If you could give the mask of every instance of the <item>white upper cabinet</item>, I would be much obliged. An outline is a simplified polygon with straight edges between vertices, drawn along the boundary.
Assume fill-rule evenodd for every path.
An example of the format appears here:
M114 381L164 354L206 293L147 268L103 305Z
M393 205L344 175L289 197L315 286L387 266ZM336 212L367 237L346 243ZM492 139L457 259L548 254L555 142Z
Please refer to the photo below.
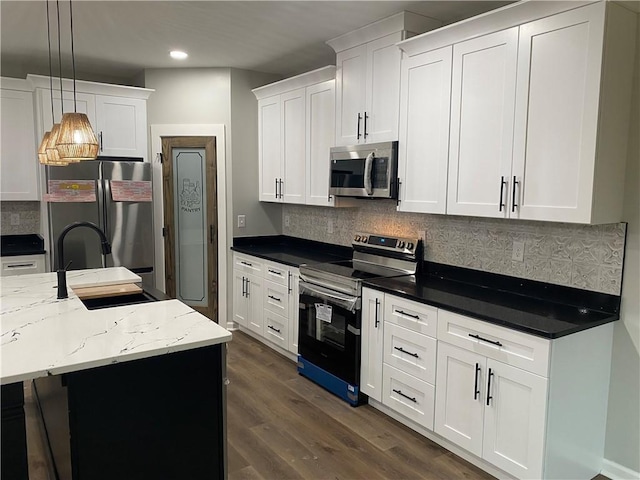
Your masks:
M37 146L36 141L41 139L36 137L34 118L33 93L27 89L24 81L3 78L0 84L0 180L0 201L34 201L39 200Z
M590 223L620 222L625 168L634 48L635 15L618 5L608 2L588 6L522 25L520 29L514 146L513 178L520 183L512 197L517 202L512 215L522 219Z
M594 224L618 222L622 219L623 187L627 152L637 17L633 12L613 2L599 2L584 6L569 2L521 2L399 43L404 53L402 71L406 76L423 54L453 46L446 214ZM410 169L419 170L428 168L402 151L412 149L412 117L403 108L401 115L400 173L404 177ZM405 193L401 193L401 210L442 213L441 207L427 210L424 197L414 196L405 184ZM419 100L421 93L403 77L401 97L403 106ZM425 83L422 95L432 94L433 85ZM431 176L440 178L434 164L429 171ZM431 138L432 150L436 150L437 140ZM435 198L439 191L423 194ZM410 205L416 198L424 204Z
M147 133L146 100L140 99L101 95L96 95L95 105L96 111L96 133L100 144L99 155L110 156L138 157L147 158Z
M336 144L341 146L397 140L400 91L400 71L401 51L397 48L396 43L420 32L435 28L440 25L438 21L408 12L402 12L326 42L336 51Z
M80 81L76 81L76 93L74 102L73 84L71 80L63 79L62 88L62 103L61 98L60 85L56 88L56 80L54 80L52 94L48 77L28 74L27 79L36 92L37 130L41 135L50 130L53 123L60 121L62 110L66 113L75 111L86 114L99 142L99 156L130 157L148 159L148 143L146 101L153 90L141 88ZM53 95L53 119L51 103Z
M335 135L333 127L335 120L335 80L329 80L306 88L306 122L308 126L306 130L306 172L306 205L330 206L334 205L334 198L328 194L330 172L329 167L330 149L334 144Z
M334 102L335 66L329 66L252 90L258 100L259 190L259 201L323 205L334 205L329 196L329 149L333 144L335 127Z
M305 169L306 165L305 158L305 123L306 117L305 113L306 103L305 89L301 88L282 94L280 99L281 105L282 159L282 179L280 187L280 195L284 203L305 203Z
M259 182L260 186L259 201L279 201L279 181L282 177L281 162L281 117L280 96L277 95L259 100L258 105L259 141Z
M518 32L517 27L453 45L453 62L451 98L451 126L450 139L447 213L478 216L507 216L506 200L511 170L513 131L513 116L515 99Z
M398 172L400 184L400 198L398 211L426 213L445 213L446 207L448 154L449 150L449 125L450 109L452 46L406 58L402 63L401 76L401 90L405 93L401 96L400 113L399 161Z

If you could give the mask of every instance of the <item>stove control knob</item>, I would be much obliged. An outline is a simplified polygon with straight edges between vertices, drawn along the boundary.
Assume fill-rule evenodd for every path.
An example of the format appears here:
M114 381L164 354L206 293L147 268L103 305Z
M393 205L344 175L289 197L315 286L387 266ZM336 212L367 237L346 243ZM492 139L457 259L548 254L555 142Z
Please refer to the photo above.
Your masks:
M405 246L405 242L403 241L399 241L398 245L398 249L399 248L403 249Z
M363 243L367 243L368 239L366 236L362 236L361 239L361 240Z
M362 238L358 235L356 235L354 239L356 242L360 241L361 239Z
M414 246L414 244L410 242L407 245L407 249L409 250L413 250Z

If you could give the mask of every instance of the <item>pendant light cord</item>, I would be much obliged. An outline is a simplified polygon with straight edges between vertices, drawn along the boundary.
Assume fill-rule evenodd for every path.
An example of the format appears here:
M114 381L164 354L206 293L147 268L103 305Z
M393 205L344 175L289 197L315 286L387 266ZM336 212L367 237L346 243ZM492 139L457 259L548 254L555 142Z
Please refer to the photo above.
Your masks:
M76 94L76 80L75 61L74 44L73 23L72 0L69 0L70 20L71 49L72 62L73 80L74 107L74 112L77 113Z
M50 22L49 5L49 1L46 1L47 26L48 46L48 59L49 63L50 85L51 101L52 123L54 120L54 109L52 91L53 91L52 70L51 46L50 31Z
M60 23L60 19L59 0L56 0L57 15L58 37L58 43L59 65L59 70L60 74L59 79L60 83L61 103L61 114L64 115L64 102L62 82L62 73L61 50L61 44Z

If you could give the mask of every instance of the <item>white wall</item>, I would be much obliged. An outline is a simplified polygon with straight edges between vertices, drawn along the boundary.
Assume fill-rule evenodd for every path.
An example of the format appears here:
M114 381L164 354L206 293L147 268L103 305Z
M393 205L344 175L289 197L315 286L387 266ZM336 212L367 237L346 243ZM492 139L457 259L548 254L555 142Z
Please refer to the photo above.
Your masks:
M609 397L605 458L635 472L640 472L640 294L640 117L640 31L638 27L632 106L629 145L624 204L624 220L628 222L622 293L621 320L615 324L613 346L612 367Z
M145 87L155 89L148 101L147 115L149 125L196 125L222 125L225 131L224 172L225 178L218 179L226 186L226 222L225 226L227 250L222 258L226 260L226 283L224 278L219 278L220 304L220 314L229 313L232 300L232 289L225 286L232 285L231 254L227 247L232 245L233 234L255 235L276 234L281 230L281 207L277 205L261 205L257 200L257 101L250 89L279 79L272 75L227 68L203 68L199 69L150 69L145 71ZM234 211L247 215L247 228L234 233ZM156 227L156 236L160 235L161 223ZM226 319L220 317L219 322L225 326ZM155 152L151 152L150 160L155 161Z

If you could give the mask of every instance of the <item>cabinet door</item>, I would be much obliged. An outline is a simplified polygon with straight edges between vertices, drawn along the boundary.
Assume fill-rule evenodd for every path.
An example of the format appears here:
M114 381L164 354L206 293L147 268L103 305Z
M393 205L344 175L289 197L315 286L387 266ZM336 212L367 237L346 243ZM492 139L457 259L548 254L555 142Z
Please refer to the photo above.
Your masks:
M364 142L364 122L363 115L365 103L365 83L367 67L367 45L361 45L336 54L336 145L346 146Z
M247 277L246 286L246 294L248 306L247 319L247 326L248 328L261 336L264 336L264 320L263 293L263 279L252 275Z
M509 191L512 156L518 31L518 26L510 29L473 39L453 46L450 149L447 206L447 213L491 217L507 217L506 201Z
M288 285L290 298L289 303L289 351L295 354L298 354L298 341L299 319L299 272L297 268L289 270L289 281Z
M334 146L335 132L335 80L330 80L306 88L306 167L307 171L306 180L306 205L330 206L334 204L334 199L328 195L330 168L330 148Z
M246 296L246 277L243 272L235 271L234 269L233 282L233 321L241 326L248 327L248 302Z
M401 75L402 95L400 108L399 177L401 182L399 211L444 214L446 210L447 174L449 147L449 129L450 111L452 46L406 58L402 62Z
M146 100L102 95L96 95L96 129L100 146L99 155L110 156L118 156L147 158L147 135Z
M269 97L258 102L259 116L259 178L260 186L259 201L281 201L279 198L279 184L277 183L281 178L281 122L280 95Z
M484 400L484 386L486 358L481 355L452 346L443 342L438 342L436 385L435 419L434 431L447 439L478 456L482 455Z
M281 104L282 140L282 181L280 193L284 203L305 203L305 126L306 122L305 109L306 98L305 89L301 88L281 95L280 100Z
M362 392L368 395L375 400L382 401L382 368L384 351L383 350L383 328L384 294L370 289L363 289L362 293L361 364L361 378L360 383Z
M518 83L516 101L516 128L514 140L514 163L513 174L521 182L513 214L525 219L590 223L591 215L597 131L598 110L603 44L603 5L594 5L549 17L521 26L518 59Z
M487 388L484 422L483 458L498 467L518 478L542 478L547 395L547 379L488 358L487 363L487 381L491 383Z
M33 98L32 92L3 89L0 92L0 183L0 200L39 200L38 175L38 164L34 117Z
M92 127L96 131L97 124L96 117L96 102L95 95L91 94L77 92L75 104L74 101L73 92L67 91L63 91L63 102L61 98L60 90L53 90L53 117L52 119L51 92L48 90L39 89L38 95L44 131L49 131L54 123L60 123L63 108L65 112L71 112L75 111L86 114Z
M367 44L367 58L365 107L363 113L363 141L369 143L388 141L394 141L398 139L398 127L400 92L400 73L401 51L395 44L402 39L401 31L374 41Z

